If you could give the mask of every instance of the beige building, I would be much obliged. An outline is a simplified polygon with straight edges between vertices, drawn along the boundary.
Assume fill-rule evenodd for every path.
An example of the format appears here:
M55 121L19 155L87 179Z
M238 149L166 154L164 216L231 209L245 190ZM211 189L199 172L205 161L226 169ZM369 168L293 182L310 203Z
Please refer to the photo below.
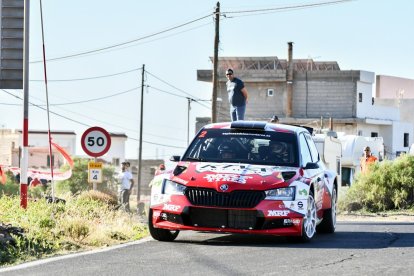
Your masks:
M49 168L51 160L54 167L59 167L67 162L62 155L57 150L52 147L52 159L50 156L48 142L48 131L30 130L28 135L29 143L28 151L29 150L28 166L34 168ZM22 150L22 130L6 129L0 130L0 164L15 167L20 167L20 162ZM62 147L72 156L75 154L76 146L76 134L72 131L51 131L52 141Z
M222 100L217 102L217 122L230 121L229 106L227 96L225 70L231 67L234 71L234 75L243 81L249 93L249 99L246 110L245 120L253 120L268 121L273 115L277 115L281 123L285 123L309 126L315 129L325 129L330 127L330 118L332 118L332 127L334 131L346 134L373 137L383 137L387 156L391 159L403 152L408 152L409 146L413 143L414 121L413 116L409 120L407 114L400 113L400 106L385 103L373 96L375 81L375 73L361 70L342 70L336 61L315 61L311 59L294 59L292 45L289 43L287 60L276 57L219 57L218 72L218 90L217 98ZM382 78L377 84L377 94L381 97L390 93L385 87L397 87L401 85L398 81ZM206 82L212 82L212 70L197 70L197 79ZM197 130L203 125L209 122L210 118L197 118ZM401 81L408 87L412 87L412 82L408 81ZM404 91L412 91L408 88Z

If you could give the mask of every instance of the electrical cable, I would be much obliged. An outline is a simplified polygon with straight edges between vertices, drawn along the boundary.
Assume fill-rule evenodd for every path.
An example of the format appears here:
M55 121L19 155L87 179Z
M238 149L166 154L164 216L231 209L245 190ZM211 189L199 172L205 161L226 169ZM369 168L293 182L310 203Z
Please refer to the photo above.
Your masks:
M57 116L73 122L86 127L92 127L92 126L76 120L60 114L52 111L49 112ZM179 148L184 149L187 147L182 147L164 144L146 141L142 139L143 143L144 143L162 146L172 148ZM21 100L23 100L22 98L11 93L3 89L1 89L1 90L10 95ZM39 105L29 102L31 105L43 110L45 110L47 109ZM138 139L130 137L127 138L135 141L139 141L139 139Z
M144 36L128 41L120 43L115 44L108 46L92 50L90 50L74 54L58 57L49 59L46 61L52 61L65 59L84 55L92 53L101 52L105 50L106 50L118 47L149 38L177 29L193 23L204 19L209 17L215 13L211 13L209 14L201 17L181 24L171 27L161 31L157 32ZM29 63L38 63L42 61L37 60L39 61L33 61Z
M84 78L70 79L63 79L47 80L50 82L64 82L79 81L83 81L88 80L105 78L114 76L121 75L137 71L142 70L142 66L141 68L135 68L130 70L112 74L97 76ZM35 79L33 80L29 80L32 82L40 82L45 80Z
M69 105L83 103L95 101L101 100L105 99L110 98L124 94L125 94L138 89L142 87L140 85L139 87L135 87L127 90L125 91L120 92L106 96L80 101L63 103L50 104L53 106Z
M322 6L329 5L341 4L347 2L356 1L354 0L337 0L339 1L334 1L322 2L307 4L296 5L288 6L273 8L259 9L251 10L231 11L227 11L221 12L226 18L225 14L234 14L253 13L268 12L272 11L277 12L285 10L301 9L305 8L309 8Z

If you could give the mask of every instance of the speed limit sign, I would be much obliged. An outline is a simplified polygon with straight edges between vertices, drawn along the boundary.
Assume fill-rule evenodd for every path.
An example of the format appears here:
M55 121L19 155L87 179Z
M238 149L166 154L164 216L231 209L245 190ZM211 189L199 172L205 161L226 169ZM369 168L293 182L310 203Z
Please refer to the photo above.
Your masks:
M81 145L84 152L90 156L94 157L98 157L104 155L109 149L111 145L111 137L107 131L100 127L91 127L84 132L81 139Z

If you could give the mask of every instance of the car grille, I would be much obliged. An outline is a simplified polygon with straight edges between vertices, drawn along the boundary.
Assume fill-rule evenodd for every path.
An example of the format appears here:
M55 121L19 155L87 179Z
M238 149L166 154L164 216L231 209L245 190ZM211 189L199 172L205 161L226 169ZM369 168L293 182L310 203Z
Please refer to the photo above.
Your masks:
M187 188L185 192L186 197L193 205L200 206L222 207L229 208L252 208L259 204L265 197L265 193L262 191L235 191L227 193L218 192L212 189Z
M215 209L203 208L196 208L192 207L189 211L189 215L187 223L193 226L202 227L220 228L245 229L256 229L262 225L258 225L260 218L258 221L258 211L244 210Z
M292 223L285 223L285 219L279 219L265 220L264 217L263 212L258 210L245 210L223 209L192 207L185 207L183 211L180 215L169 213L163 211L160 216L162 220L168 221L173 223L196 227L214 228L229 229L254 230L261 230L291 227Z

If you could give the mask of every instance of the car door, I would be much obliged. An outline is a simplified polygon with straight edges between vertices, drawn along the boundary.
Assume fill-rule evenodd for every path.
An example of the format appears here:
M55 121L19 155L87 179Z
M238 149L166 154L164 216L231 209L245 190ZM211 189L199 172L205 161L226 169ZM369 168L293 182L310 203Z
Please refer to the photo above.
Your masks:
M301 132L299 137L301 156L303 169L309 163L316 164L311 168L304 170L305 176L310 179L310 183L314 188L314 196L316 204L317 210L321 210L323 201L324 183L323 167L320 161L319 154L315 145L309 133L305 132Z

